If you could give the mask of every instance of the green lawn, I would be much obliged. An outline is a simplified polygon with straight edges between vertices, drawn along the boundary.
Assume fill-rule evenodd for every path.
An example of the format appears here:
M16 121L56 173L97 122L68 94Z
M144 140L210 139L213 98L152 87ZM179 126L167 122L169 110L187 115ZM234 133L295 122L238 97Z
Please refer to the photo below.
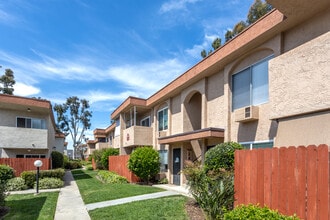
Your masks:
M181 196L170 196L172 197L167 197L149 200L145 200L114 206L112 206L100 209L96 209L89 212L90 216L92 220L105 219L128 220L134 220L138 219L149 220L159 219L174 220L185 220L189 219L185 210L185 204L188 198Z
M15 220L15 219L19 220L23 219L30 220L53 220L54 218L56 207L59 192L50 192L48 193L41 193L37 195L31 194L25 194L9 195L6 199L6 206L10 207L10 211L4 218L4 220Z
M73 170L72 173L75 180L79 188L83 201L87 204L104 201L111 200L133 196L151 193L163 191L165 190L159 188L147 186L138 185L134 184L105 184L95 178L97 171L77 170Z

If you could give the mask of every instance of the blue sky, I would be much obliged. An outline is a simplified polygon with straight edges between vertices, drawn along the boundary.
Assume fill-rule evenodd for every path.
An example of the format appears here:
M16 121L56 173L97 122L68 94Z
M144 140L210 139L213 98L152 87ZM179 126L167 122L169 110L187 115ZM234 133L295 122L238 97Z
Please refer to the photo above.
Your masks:
M105 128L109 125L111 112L129 96L147 98L161 88L201 60L200 53L202 49L210 50L212 41L219 36L224 43L224 33L241 20L245 21L249 8L253 4L253 0L157 0L7 0L0 3L0 75L4 74L4 69L9 68L13 70L16 82L14 95L30 97L40 97L58 104L64 103L67 97L76 96L89 100L93 114L91 130L86 133L92 138L92 131L96 128Z

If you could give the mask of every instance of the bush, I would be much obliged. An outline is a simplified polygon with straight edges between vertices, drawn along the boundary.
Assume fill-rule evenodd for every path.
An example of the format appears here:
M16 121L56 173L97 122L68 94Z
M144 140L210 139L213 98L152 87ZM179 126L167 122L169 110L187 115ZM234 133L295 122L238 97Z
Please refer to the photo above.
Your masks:
M212 148L205 153L205 164L204 166L206 170L206 172L210 170L217 170L221 168L229 171L234 169L234 154L235 150L239 150L244 148L240 144L233 142L225 142L227 143L222 143L217 145L213 148Z
M119 175L117 173L103 170L102 170L97 173L97 178L98 178L103 182L112 184L117 183L128 183L128 180L126 178Z
M130 156L128 163L128 167L130 171L131 171L137 176L146 182L149 182L150 178L157 174L160 170L160 157L158 152L151 147L145 146L146 147L141 147L134 150L132 154Z
M232 210L232 211L228 212L224 215L224 219L227 220L245 219L246 220L262 220L267 219L286 220L295 220L300 219L295 216L286 216L281 214L274 210L272 210L267 207L260 207L257 205L248 204L250 205L241 205Z
M15 177L14 174L14 170L10 166L4 165L0 165L0 184L4 184L10 179L14 177Z
M63 187L64 183L61 179L55 178L44 178L39 180L39 189L48 189L59 188ZM35 183L34 188L36 188L36 184Z
M69 170L75 169L82 168L82 165L80 161L78 160L70 160L66 162L64 166L65 166L65 169L71 169Z
M234 166L234 151L238 149L242 149L242 146L237 143L231 142L220 144L206 152L205 157L205 164L203 168L199 162L187 162L183 171L187 178L191 194L203 209L210 219L222 219L226 210L233 210L234 196L234 187L233 180L234 176L233 172Z
M96 169L101 169L103 170L108 168L103 167L102 162L101 164L102 151L105 151L101 149L102 150L94 150L91 156L89 157L92 158L93 158L96 166Z
M52 168L54 169L59 168L63 168L64 166L64 158L63 154L57 151L53 151L51 154L52 162Z
M108 162L109 156L118 155L119 155L119 149L111 148L107 148L105 149L104 150L103 148L101 157L100 161L101 159L101 163L103 167L103 168L108 169L109 165L109 160Z
M39 175L40 179L47 178L57 178L62 180L65 174L65 173L64 169L58 168L60 169L50 170L41 170L39 173ZM25 171L21 173L21 177L24 179L25 183L25 186L26 184L28 188L33 188L34 185L36 180L36 171Z
M18 191L27 189L27 185L25 185L25 182L23 178L19 177L17 177L10 179L6 184L6 189L9 191Z
M86 165L85 168L87 170L93 170L93 169L92 165Z

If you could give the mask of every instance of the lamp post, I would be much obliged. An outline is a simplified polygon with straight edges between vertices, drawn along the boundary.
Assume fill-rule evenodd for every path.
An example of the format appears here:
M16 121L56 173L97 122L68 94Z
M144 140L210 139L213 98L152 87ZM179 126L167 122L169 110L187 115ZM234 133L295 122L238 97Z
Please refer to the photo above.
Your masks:
M36 192L38 195L39 191L39 169L43 164L41 160L37 160L35 161L34 162L34 166L37 167L36 182Z

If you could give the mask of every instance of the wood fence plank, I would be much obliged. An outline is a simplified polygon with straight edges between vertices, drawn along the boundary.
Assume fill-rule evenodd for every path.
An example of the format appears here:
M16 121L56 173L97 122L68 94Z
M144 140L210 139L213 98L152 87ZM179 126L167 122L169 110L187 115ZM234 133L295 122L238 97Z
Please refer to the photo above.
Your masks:
M235 155L234 168L235 166L234 175L234 182L235 198L234 205L235 207L240 204L244 203L244 201L241 195L243 192L244 194L243 185L243 180L242 176L243 172L242 168L242 164L241 160L242 160L244 155L244 151L242 150L237 150L236 152L235 150Z
M300 219L306 219L306 213L307 201L306 192L307 188L306 187L307 175L306 171L307 155L307 148L304 146L299 146L297 149L296 163L295 176L297 184L297 201L296 199L297 206L296 211L297 217L298 215Z
M287 198L287 213L285 214L291 215L295 214L296 210L297 186L299 183L296 182L295 174L296 162L296 148L294 147L289 147L287 150Z
M251 187L250 182L251 184L250 177L250 172L252 167L250 166L251 156L251 151L247 150L245 151L244 164L244 189L245 187L244 194L244 198L245 204L247 204L251 202L250 197L250 193Z
M269 149L264 149L263 151L264 157L263 155L264 171L263 183L264 185L264 205L271 207L272 194L272 150L274 149L267 148Z
M279 173L280 175L279 168L279 148L273 148L272 153L272 166L271 170L272 176L271 182L272 180L271 197L271 203L270 208L274 209L278 209L279 201L279 192L280 188L279 183Z
M249 202L253 204L257 204L258 202L257 198L258 186L258 173L257 175L258 169L257 170L258 159L257 150L253 150L251 151L250 152L251 156L250 163L250 198Z
M317 209L316 205L317 195L317 166L316 162L317 158L317 151L316 146L308 146L307 149L307 219L317 219Z
M280 213L285 214L287 213L287 189L287 184L289 184L287 181L287 162L288 158L287 153L287 148L285 148L281 147L279 151L279 195L279 200L278 209Z
M329 206L329 156L328 147L325 145L321 145L317 147L317 159L318 157L317 164L317 212L318 218L316 219L326 219L328 218Z
M257 174L257 179L256 177L257 184L256 182L257 190L257 203L258 203L262 206L264 206L264 165L265 167L264 160L264 149L259 149L255 152L257 152L257 162L256 160L257 166L256 165Z

